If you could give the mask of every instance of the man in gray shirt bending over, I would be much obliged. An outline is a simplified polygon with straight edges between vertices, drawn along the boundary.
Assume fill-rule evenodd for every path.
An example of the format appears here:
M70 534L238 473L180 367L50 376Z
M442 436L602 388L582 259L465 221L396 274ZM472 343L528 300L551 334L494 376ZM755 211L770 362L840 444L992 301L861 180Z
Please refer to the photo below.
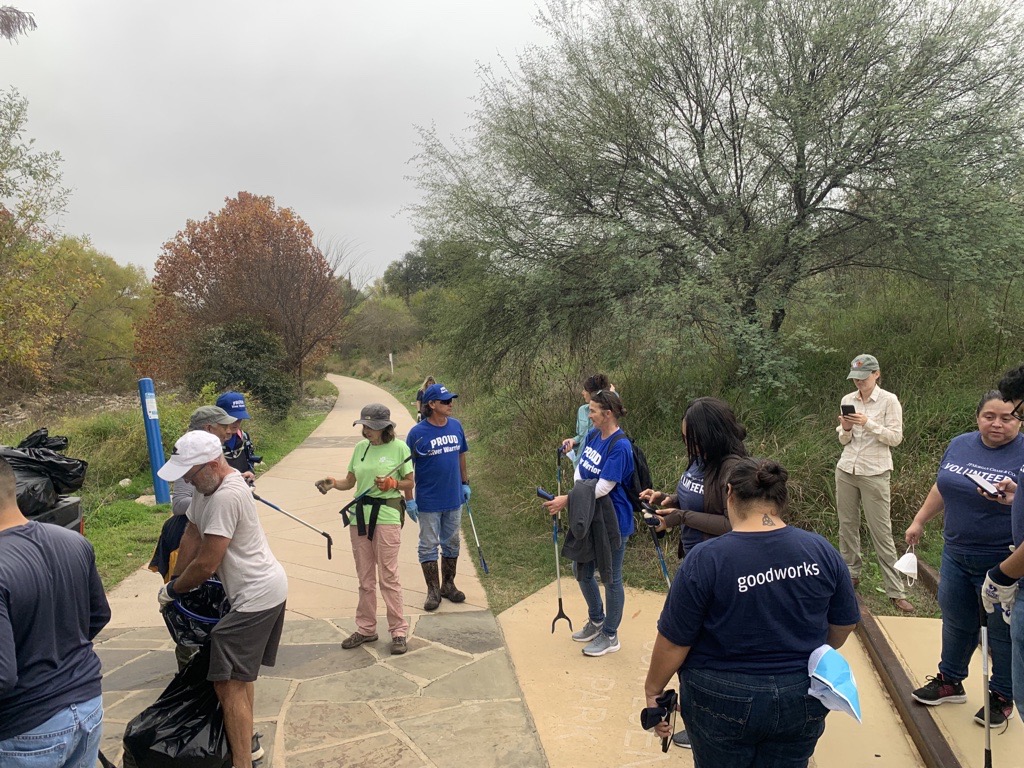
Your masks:
M241 475L226 463L219 438L207 432L191 430L177 441L173 454L157 474L166 481L187 480L196 490L187 512L188 523L181 541L174 577L158 591L161 610L185 593L197 588L216 572L232 608L212 629L210 669L206 679L212 681L221 705L234 768L248 768L264 751L253 737L254 684L261 665L274 666L282 631L288 586L285 571L273 554L259 520L251 490Z

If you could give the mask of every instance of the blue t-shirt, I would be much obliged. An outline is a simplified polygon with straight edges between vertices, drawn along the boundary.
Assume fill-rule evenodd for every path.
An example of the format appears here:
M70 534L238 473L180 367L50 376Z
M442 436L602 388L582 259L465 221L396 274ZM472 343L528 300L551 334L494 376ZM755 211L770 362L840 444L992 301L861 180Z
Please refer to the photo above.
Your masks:
M678 509L699 512L704 512L704 467L697 461L693 461L680 478L676 491L678 501L677 505ZM705 536L703 532L683 525L680 534L684 552L687 552L704 540Z
M419 422L409 432L405 440L411 451L415 476L415 497L419 512L439 512L460 508L463 503L462 482L459 455L469 449L462 426L457 419L449 418L444 426L439 427L426 420Z
M981 496L974 485L964 474L968 471L981 476L994 484L1006 478L1017 480L1019 470L1024 462L1024 435L1019 435L1011 442L999 448L989 448L983 442L978 431L956 436L950 443L941 460L936 482L944 503L944 543L951 553L1005 556L1009 554L1008 546L1012 543L1011 516L1008 506Z
M691 647L683 666L760 675L806 672L809 654L827 641L828 625L853 625L861 619L848 569L835 548L823 536L791 526L774 531L749 533L732 531L699 544L688 553L675 577L658 623L658 631L673 644Z
M617 483L609 495L614 507L621 536L626 537L634 532L634 520L633 509L623 484L631 479L634 471L634 465L631 442L625 437L618 439L608 456L608 445L621 430L618 430L607 438L602 438L599 429L595 428L588 433L578 469L581 479L605 479Z

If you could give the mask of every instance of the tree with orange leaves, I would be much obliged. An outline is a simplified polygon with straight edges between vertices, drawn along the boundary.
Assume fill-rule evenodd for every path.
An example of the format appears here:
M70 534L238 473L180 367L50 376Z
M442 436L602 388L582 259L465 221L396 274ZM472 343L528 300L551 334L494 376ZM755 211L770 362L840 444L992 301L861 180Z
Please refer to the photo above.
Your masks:
M227 198L224 207L201 221L190 220L163 248L156 265L153 287L157 296L150 314L137 331L138 372L173 381L182 380L187 372L192 345L211 328L241 321L255 322L280 338L285 354L284 368L301 384L307 367L326 354L340 326L345 308L335 273L343 253L339 250L326 256L316 244L310 227L291 209L277 207L273 198L240 191L236 198Z

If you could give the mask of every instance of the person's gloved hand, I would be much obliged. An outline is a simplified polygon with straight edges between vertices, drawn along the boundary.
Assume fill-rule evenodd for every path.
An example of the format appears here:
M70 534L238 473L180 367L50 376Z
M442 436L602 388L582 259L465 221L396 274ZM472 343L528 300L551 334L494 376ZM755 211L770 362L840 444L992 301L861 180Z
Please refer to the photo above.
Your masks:
M384 477L379 477L375 478L375 483L377 488L382 491L391 491L396 489L398 485L398 480L392 476L386 476Z
M1010 624L1012 609L1016 599L1017 589L1017 581L1005 575L997 565L989 571L983 584L981 592L983 604L985 611L990 614L994 612L996 603L1000 605L1000 613L1005 623Z
M171 579L168 583L162 586L158 592L158 601L161 612L165 611L171 603L180 598L180 594L174 590L174 584L177 579Z
M468 502L470 500L471 492L470 485L467 483L462 483L462 489L464 498L464 502Z
M406 508L406 512L410 519L418 523L418 507L415 499L409 499L405 501Z
M328 477L315 482L315 486L321 494L326 494L330 490L334 488L334 478Z

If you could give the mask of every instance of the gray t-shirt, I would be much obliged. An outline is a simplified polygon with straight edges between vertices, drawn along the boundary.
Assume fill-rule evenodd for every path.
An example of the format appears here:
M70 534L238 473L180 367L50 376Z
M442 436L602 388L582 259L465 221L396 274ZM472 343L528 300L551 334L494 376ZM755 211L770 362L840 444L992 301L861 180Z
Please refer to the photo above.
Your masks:
M172 487L172 515L176 516L186 514L191 502L195 490L194 486L183 479L175 480Z
M217 572L234 611L249 613L267 610L286 601L288 585L285 571L273 554L259 520L251 489L236 470L224 479L216 491L208 496L196 492L188 510L188 518L202 534L222 536L231 539Z

